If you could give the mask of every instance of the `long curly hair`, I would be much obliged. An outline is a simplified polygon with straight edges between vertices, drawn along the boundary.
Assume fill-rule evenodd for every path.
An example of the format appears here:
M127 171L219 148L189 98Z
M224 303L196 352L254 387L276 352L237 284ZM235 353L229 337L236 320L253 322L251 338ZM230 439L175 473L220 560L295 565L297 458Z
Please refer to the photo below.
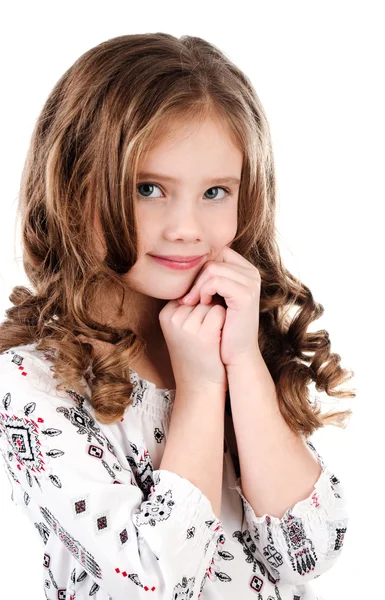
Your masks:
M214 45L200 38L186 35L178 38L166 33L145 33L119 36L108 40L85 52L61 77L49 95L35 125L22 174L17 215L21 218L23 266L32 287L15 286L9 296L12 306L5 311L6 318L0 326L0 353L15 346L33 343L37 350L49 354L53 362L53 378L63 380L55 386L84 390L86 372L92 371L90 402L100 423L111 424L121 419L132 398L133 385L129 376L129 364L145 353L146 341L133 329L113 327L91 317L91 310L106 289L112 290L116 298L115 315L121 316L126 290L121 275L127 273L137 260L136 177L139 158L159 136L168 137L178 122L200 123L211 115L222 122L230 137L242 150L244 157L238 203L238 228L231 247L257 267L261 275L259 347L276 386L280 410L289 426L306 437L327 424L344 427L351 410L322 413L319 398L313 398L308 385L314 381L316 390L340 398L357 396L352 390L335 389L355 374L340 367L340 355L331 352L329 336L326 330L307 332L308 325L323 315L324 307L315 301L309 288L286 269L282 262L275 232L276 182L270 130L263 107L249 79ZM95 213L99 215L106 246L106 255L101 259L95 251L92 223ZM99 357L89 339L108 343L109 351Z

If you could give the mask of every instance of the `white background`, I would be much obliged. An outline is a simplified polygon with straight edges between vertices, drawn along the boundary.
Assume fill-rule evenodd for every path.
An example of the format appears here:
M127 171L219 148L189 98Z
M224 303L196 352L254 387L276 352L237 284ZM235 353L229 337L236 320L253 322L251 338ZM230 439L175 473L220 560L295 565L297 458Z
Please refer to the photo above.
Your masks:
M136 2L25 2L9 3L4 15L1 41L1 148L2 184L1 203L0 308L2 321L13 285L29 285L22 270L15 219L21 171L35 121L51 89L65 70L86 50L111 37L131 33L163 31L178 36L188 34L202 37L215 44L250 77L265 108L272 132L278 182L278 230L285 264L311 288L314 298L325 307L325 315L314 324L314 329L326 328L330 335L333 351L341 355L343 367L352 368L357 375L350 385L357 388L357 398L338 402L341 408L352 408L355 414L345 430L332 426L316 432L313 439L320 454L344 485L350 509L350 519L342 553L334 568L309 584L327 600L385 598L382 567L384 529L382 484L384 451L382 444L385 396L382 385L384 325L383 310L384 242L384 20L380 16L383 3L326 1L280 2L196 2L192 3L146 2L140 5ZM11 501L9 483L4 471L0 469L1 544L0 549L0 597L43 598L41 574L43 554L38 532ZM335 399L322 395L325 411L333 407Z

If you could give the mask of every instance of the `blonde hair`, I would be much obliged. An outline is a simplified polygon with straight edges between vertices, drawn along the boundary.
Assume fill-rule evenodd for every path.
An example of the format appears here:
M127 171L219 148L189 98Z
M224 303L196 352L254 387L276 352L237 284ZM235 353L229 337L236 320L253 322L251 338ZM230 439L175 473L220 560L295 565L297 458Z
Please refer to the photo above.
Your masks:
M308 437L318 428L331 424L342 427L351 410L322 414L319 403L311 400L308 384L314 381L316 389L336 397L356 397L354 392L334 389L355 374L340 367L340 355L331 352L328 333L324 330L308 333L308 325L323 314L324 308L313 299L310 289L288 271L282 263L275 232L276 182L271 137L265 112L249 79L214 45L200 38L186 35L178 38L166 33L122 35L106 41L85 52L61 77L46 100L33 132L21 180L18 212L21 216L23 265L34 291L22 286L14 287L9 298L12 303L0 328L0 351L33 342L37 349L51 354L54 377L64 379L67 387L81 389L87 368L93 371L91 404L100 423L111 424L120 419L131 401L130 361L144 355L145 341L131 329L112 327L94 320L89 310L106 288L123 297L120 307L114 307L120 317L126 289L121 277L137 260L137 232L135 208L137 166L139 158L151 146L154 139L168 139L178 122L200 123L209 116L221 123L244 157L238 203L238 230L231 246L259 269L262 281L260 303L259 346L276 386L280 411L290 427ZM95 250L92 223L95 212L99 215L106 246L106 259L99 259ZM79 337L111 343L111 350L103 358L96 356L92 345Z

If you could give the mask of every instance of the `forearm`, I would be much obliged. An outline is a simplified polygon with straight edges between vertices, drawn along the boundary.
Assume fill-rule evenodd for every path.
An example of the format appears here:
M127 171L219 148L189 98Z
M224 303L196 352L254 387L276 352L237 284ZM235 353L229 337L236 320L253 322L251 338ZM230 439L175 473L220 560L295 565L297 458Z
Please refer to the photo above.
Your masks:
M223 453L224 449L224 411L226 392L208 386L204 391L177 390L174 403L166 445L159 469L164 469L172 471L185 478L201 489L211 502L215 514L219 519L222 497Z
M262 355L258 354L246 361L240 366L227 369L233 421L239 457L243 494L253 508L256 516L270 515L282 518L288 508L292 507L297 502L308 497L321 473L321 468L302 437L290 429L279 410L275 386Z

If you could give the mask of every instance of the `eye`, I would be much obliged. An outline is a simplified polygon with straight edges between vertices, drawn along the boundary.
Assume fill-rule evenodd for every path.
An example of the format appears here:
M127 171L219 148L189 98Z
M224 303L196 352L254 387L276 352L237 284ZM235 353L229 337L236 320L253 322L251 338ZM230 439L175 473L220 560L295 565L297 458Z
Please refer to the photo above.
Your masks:
M142 184L138 184L137 189L141 188L154 188L154 187L159 189L159 187L151 183L140 183ZM147 195L148 193L151 194L151 189L149 192L147 191L143 193L139 192L138 196L151 197Z
M141 183L137 185L137 191L140 188L147 188L147 191L143 192L138 192L138 196L146 197L147 198L151 198L150 194L152 193L152 189L148 190L148 188L156 188L160 189L160 187L155 184L148 182L144 182L146 183ZM231 196L231 191L226 188L220 186L211 187L208 191L215 190L223 190L226 194L221 198L209 198L207 199L217 203L225 200L227 196ZM161 196L156 196L159 197Z
M207 191L214 190L222 190L226 193L225 194L222 198L216 198L213 200L216 200L218 202L223 201L226 197L231 195L230 190L226 189L228 188L221 187L215 186L217 187L212 187ZM212 200L214 199L210 198L208 199Z

